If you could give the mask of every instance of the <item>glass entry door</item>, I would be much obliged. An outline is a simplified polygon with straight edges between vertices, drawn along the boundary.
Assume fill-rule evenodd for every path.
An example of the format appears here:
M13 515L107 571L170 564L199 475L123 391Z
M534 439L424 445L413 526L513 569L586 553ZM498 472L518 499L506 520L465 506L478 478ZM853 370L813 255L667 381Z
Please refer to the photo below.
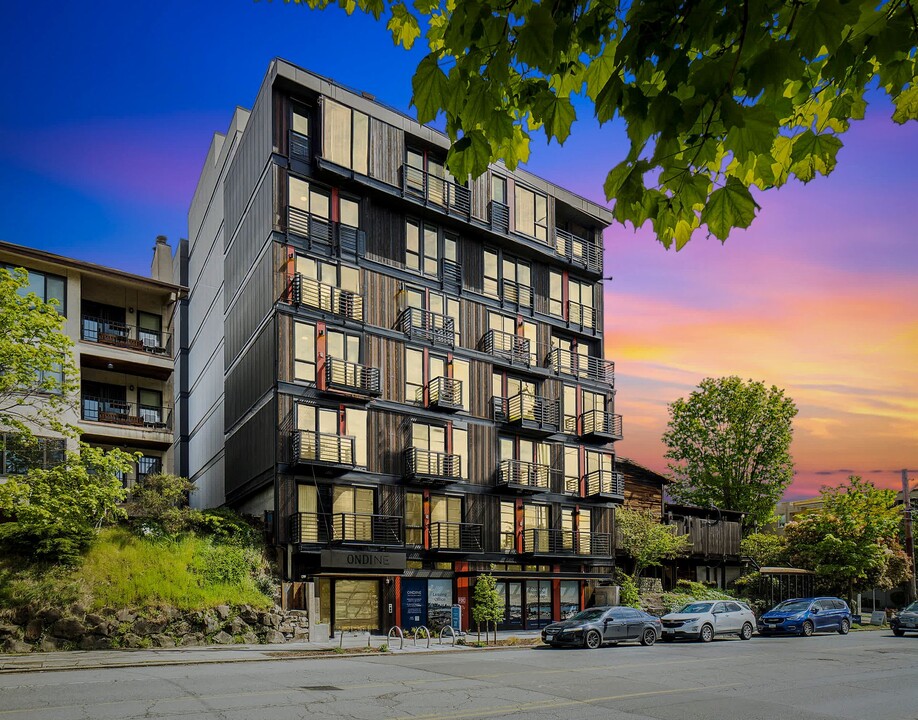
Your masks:
M552 619L551 602L551 581L528 580L525 588L526 600L526 612L525 625L526 629L534 629L543 627L551 623Z
M523 629L522 614L522 582L518 581L514 582L497 582L497 592L505 601L505 611L503 621L497 625L502 630Z

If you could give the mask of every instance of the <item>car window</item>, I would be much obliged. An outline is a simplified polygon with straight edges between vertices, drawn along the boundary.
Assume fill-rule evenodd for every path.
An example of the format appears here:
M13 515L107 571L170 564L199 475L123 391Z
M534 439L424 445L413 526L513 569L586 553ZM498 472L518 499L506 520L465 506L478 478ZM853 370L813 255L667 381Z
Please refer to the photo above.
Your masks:
M904 609L904 611L909 612L918 612L918 601L912 603Z
M635 612L633 609L626 607L617 607L610 611L610 616L616 619L627 619L633 617Z
M605 608L595 608L589 609L580 612L570 618L571 620L584 621L591 621L600 619L606 611Z
M716 604L715 605L712 610L713 613L722 613L726 611L725 608L725 603L720 602Z
M743 608L737 603L730 602L726 604L729 612L742 612Z
M712 603L708 602L700 602L698 603L690 603L679 610L680 613L691 614L698 614L711 612Z
M808 610L810 606L810 602L806 600L792 600L788 601L784 601L773 608L774 611L783 612L802 612Z

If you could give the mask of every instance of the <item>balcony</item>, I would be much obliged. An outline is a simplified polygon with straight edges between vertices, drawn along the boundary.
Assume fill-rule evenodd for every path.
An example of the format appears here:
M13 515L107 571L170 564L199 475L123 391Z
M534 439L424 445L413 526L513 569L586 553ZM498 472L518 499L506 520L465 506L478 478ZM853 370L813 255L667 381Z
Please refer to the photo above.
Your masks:
M447 377L438 377L431 380L425 388L417 388L417 401L428 408L452 412L463 409L463 394L462 381ZM426 394L426 404L424 401Z
M447 213L469 217L471 208L471 194L468 188L458 184L454 180L441 177L403 163L400 170L401 188L405 196L415 199L427 206L432 206Z
M619 440L623 439L622 426L622 416L598 410L590 410L580 415L580 435L584 437L591 436L598 439Z
M288 149L289 157L307 163L311 162L311 155L310 153L311 145L309 137L300 133L290 130L288 138Z
M310 250L317 247L339 256L355 258L362 254L366 246L364 230L338 222L333 222L327 219L288 205L287 229L288 234L293 234L305 239Z
M550 492L551 468L547 465L539 464L517 460L502 460L499 465L497 480L497 485L508 489L533 493Z
M90 342L168 357L172 357L171 334L86 315L82 315L81 322L81 339Z
M370 367L336 358L328 357L325 363L325 391L330 392L339 392L351 395L371 397L380 395L380 376L378 368Z
M530 342L528 338L497 330L490 330L483 336L480 346L481 350L504 364L516 367L522 366L528 368L532 363L532 358L530 350Z
M497 397L492 398L494 420L527 431L531 434L542 435L554 434L560 430L560 402L540 396L521 392L509 398Z
M698 556L718 556L731 555L736 556L740 554L740 543L742 535L742 523L734 521L729 521L708 517L669 517L665 523L675 527L677 533L687 535L691 542L690 554Z
M556 227L553 246L556 253L560 256L565 258L568 262L582 267L591 272L603 273L603 246Z
M455 343L455 323L452 317L430 311L412 307L404 310L399 316L396 323L396 328L411 338L420 338L425 339L435 344L452 347Z
M503 305L511 305L518 308L531 310L533 306L533 296L531 287L508 280L501 280L501 300Z
M529 529L523 531L523 553L533 555L556 556L584 556L611 557L613 553L611 534L605 533L597 533L560 529Z
M509 208L506 204L493 200L489 202L488 208L489 222L492 230L509 235L509 223L510 213Z
M328 468L349 469L355 467L355 438L350 436L344 436L322 433L310 430L293 430L292 435L292 441L293 463L301 465L316 465Z
M461 294L462 288L462 268L458 263L441 257L440 262L440 275L441 285L444 290L453 295L457 295Z
M167 406L157 406L145 405L134 402L117 401L84 395L81 400L81 416L83 420L149 430L168 431L172 429L171 408Z
M445 552L478 553L483 552L482 541L482 525L478 524L465 523L433 522L430 526L430 549Z
M622 472L606 470L596 470L588 473L584 476L585 498L607 501L624 501L624 476Z
M457 455L411 447L405 450L405 475L407 479L418 483L443 485L461 481L461 458Z
M402 527L402 518L396 516L356 513L334 513L330 514L312 513L295 513L290 516L290 536L292 542L301 544L330 545L340 544L368 546L404 546L404 537Z
M313 308L359 322L363 322L363 297L356 293L318 282L299 273L295 273L290 279L288 287L287 298L294 304Z
M568 301L568 325L575 325L587 330L594 330L596 326L596 313L594 307L583 305L573 301Z
M614 387L614 362L582 354L559 348L554 348L549 353L547 365L555 374L564 374L605 383Z

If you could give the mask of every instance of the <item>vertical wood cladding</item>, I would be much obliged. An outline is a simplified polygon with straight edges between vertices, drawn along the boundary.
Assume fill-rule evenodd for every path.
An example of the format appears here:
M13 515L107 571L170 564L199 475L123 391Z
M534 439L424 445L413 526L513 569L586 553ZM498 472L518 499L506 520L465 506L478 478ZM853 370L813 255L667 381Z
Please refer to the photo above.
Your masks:
M363 206L367 233L367 254L401 267L405 259L405 223L404 216L374 202L366 201Z
M462 265L463 281L464 288L478 292L483 292L484 254L484 248L481 242L467 238L461 238L460 257Z
M591 528L592 532L613 534L614 540L615 526L615 511L614 507L592 507L591 512Z
M410 416L371 409L368 415L368 442L370 450L368 460L368 469L372 472L394 475L401 475L403 471L402 455L405 447L406 428L410 421Z
M486 222L489 220L488 213L488 207L490 200L490 172L486 172L477 178L471 181L470 185L471 197L471 208L472 216L478 219Z
M225 485L227 495L253 478L263 473L271 471L275 465L275 439L277 432L275 398L273 398L251 417L232 434L226 438Z
M224 296L225 308L228 308L244 281L246 275L252 267L256 258L262 250L266 242L270 242L272 226L272 212L274 177L270 174L265 176L242 220L237 233L229 245L224 259L225 291Z
M494 486L494 479L497 466L496 445L496 427L477 425L469 425L468 431L469 463L469 483L477 485Z
M274 111L273 116L273 130L274 146L279 154L289 156L289 142L290 100L286 95L275 91L274 93L273 102Z
M488 308L483 304L468 300L463 300L462 309L460 316L460 330L462 347L473 349L477 348L488 328Z
M534 311L544 314L549 314L550 285L550 271L549 266L541 263L533 263L531 273L534 307Z
M482 524L482 541L485 551L494 552L498 550L499 546L500 518L499 503L499 497L490 495L468 494L465 498L465 512L466 522Z
M228 431L246 414L265 393L272 390L274 383L276 353L278 345L275 322L272 321L265 325L255 341L230 372L225 381L225 427Z
M366 364L371 367L378 368L380 373L381 398L396 402L404 402L404 386L405 382L404 361L404 344L396 340L391 340L373 335L365 335L366 342L365 349Z
M377 501L377 510L378 514L404 518L405 510L405 489L399 486L383 485L378 486Z
M650 485L633 481L626 475L625 479L624 496L624 505L631 509L651 510L657 517L660 517L662 512L662 488L657 486Z
M273 306L272 292L274 279L274 244L270 242L258 259L252 272L228 313L225 322L225 343L224 354L225 368L229 368L257 328L271 310Z
M491 420L492 412L491 396L492 380L492 364L472 359L470 363L470 374L469 411L472 416Z
M385 328L392 328L396 322L399 294L401 284L398 279L365 269L363 273L364 305L365 320L367 324Z
M285 314L279 313L274 317L277 329L277 357L276 361L277 373L277 381L282 382L294 382L294 320L292 316Z
M369 129L369 176L377 180L393 185L399 185L399 169L405 161L405 153L404 132L382 121L371 117Z

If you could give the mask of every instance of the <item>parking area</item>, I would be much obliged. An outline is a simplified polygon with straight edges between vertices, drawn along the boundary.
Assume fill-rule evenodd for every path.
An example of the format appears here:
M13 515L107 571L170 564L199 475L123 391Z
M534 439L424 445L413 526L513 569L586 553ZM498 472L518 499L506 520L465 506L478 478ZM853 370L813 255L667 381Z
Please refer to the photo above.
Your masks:
M718 639L709 644L677 643L644 647L634 643L596 650L536 648L432 654L391 654L377 657L109 669L0 675L0 719L65 720L72 718L222 718L237 720L320 717L432 720L467 720L473 718L578 718L686 720L873 718L912 720L918 716L918 636L896 638L888 630L791 638Z

